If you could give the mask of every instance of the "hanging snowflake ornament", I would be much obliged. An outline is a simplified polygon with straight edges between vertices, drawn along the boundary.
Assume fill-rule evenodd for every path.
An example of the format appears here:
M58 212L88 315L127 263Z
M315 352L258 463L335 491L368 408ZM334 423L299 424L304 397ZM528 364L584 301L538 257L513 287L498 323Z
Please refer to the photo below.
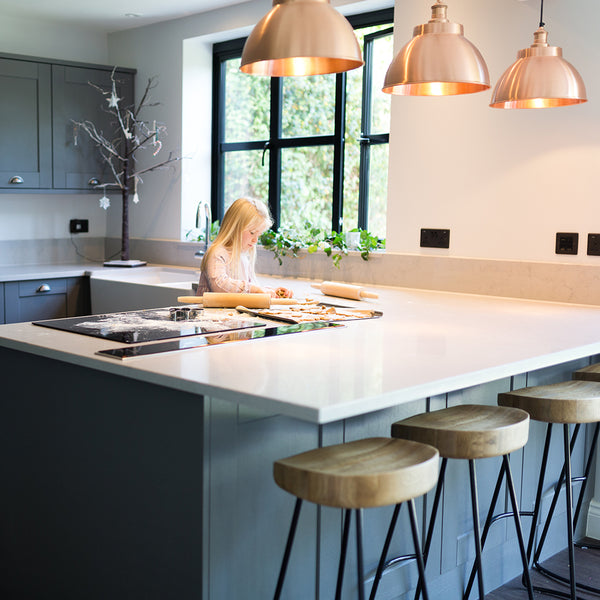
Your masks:
M105 194L99 201L99 202L100 207L106 210L109 208L110 204L110 200Z

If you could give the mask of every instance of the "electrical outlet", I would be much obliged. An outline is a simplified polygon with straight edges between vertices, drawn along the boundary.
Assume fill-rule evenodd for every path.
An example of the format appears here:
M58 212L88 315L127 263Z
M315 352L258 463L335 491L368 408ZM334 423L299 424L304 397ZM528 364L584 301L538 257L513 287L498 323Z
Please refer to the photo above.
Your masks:
M69 223L69 229L70 233L85 233L89 231L89 223L88 219L71 219Z
M578 252L578 233L560 233L560 232L556 234L555 254L565 254L576 255Z
M449 248L450 230L448 229L421 229L420 243L420 247L441 248Z
M589 255L600 256L600 234L596 233L588 233L587 254Z

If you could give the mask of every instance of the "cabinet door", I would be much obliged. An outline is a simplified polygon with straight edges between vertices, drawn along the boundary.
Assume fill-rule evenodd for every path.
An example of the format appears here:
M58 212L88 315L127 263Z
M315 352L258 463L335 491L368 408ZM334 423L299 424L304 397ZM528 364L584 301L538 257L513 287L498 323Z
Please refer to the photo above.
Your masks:
M0 59L0 148L0 188L21 189L49 188L52 184L51 123L51 96L50 65L11 59Z
M33 280L5 283L5 319L7 323L22 322L60 318L89 314L89 278L85 277Z
M102 160L98 148L83 131L78 131L73 121L91 121L104 136L111 140L116 126L111 115L105 110L108 106L107 98L89 83L93 83L106 90L111 89L111 70L92 68L52 65L53 94L53 187L63 189L93 189L95 182L114 181L106 165ZM117 82L117 93L124 107L133 103L133 73L117 71L115 75Z

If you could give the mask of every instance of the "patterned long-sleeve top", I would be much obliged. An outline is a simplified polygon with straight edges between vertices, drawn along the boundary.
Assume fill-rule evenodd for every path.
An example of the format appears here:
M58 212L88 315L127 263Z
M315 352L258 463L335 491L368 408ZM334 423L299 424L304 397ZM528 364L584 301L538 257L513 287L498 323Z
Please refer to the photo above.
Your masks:
M241 278L234 278L232 274L231 254L225 247L221 246L214 250L208 261L205 269L201 271L197 294L201 295L206 291L231 293L250 292L252 285L258 285L257 280L250 265L249 256L245 253L241 254L240 274Z

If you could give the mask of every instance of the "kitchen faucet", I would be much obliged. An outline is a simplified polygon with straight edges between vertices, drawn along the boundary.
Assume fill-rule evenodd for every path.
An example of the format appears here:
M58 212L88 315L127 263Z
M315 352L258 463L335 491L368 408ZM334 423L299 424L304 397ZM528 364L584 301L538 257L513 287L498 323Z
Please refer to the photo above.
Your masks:
M210 203L206 202L200 201L197 208L196 221L196 228L201 228L202 210L204 208L204 248L195 252L194 256L197 258L203 257L207 251L210 239L211 226L212 220Z

